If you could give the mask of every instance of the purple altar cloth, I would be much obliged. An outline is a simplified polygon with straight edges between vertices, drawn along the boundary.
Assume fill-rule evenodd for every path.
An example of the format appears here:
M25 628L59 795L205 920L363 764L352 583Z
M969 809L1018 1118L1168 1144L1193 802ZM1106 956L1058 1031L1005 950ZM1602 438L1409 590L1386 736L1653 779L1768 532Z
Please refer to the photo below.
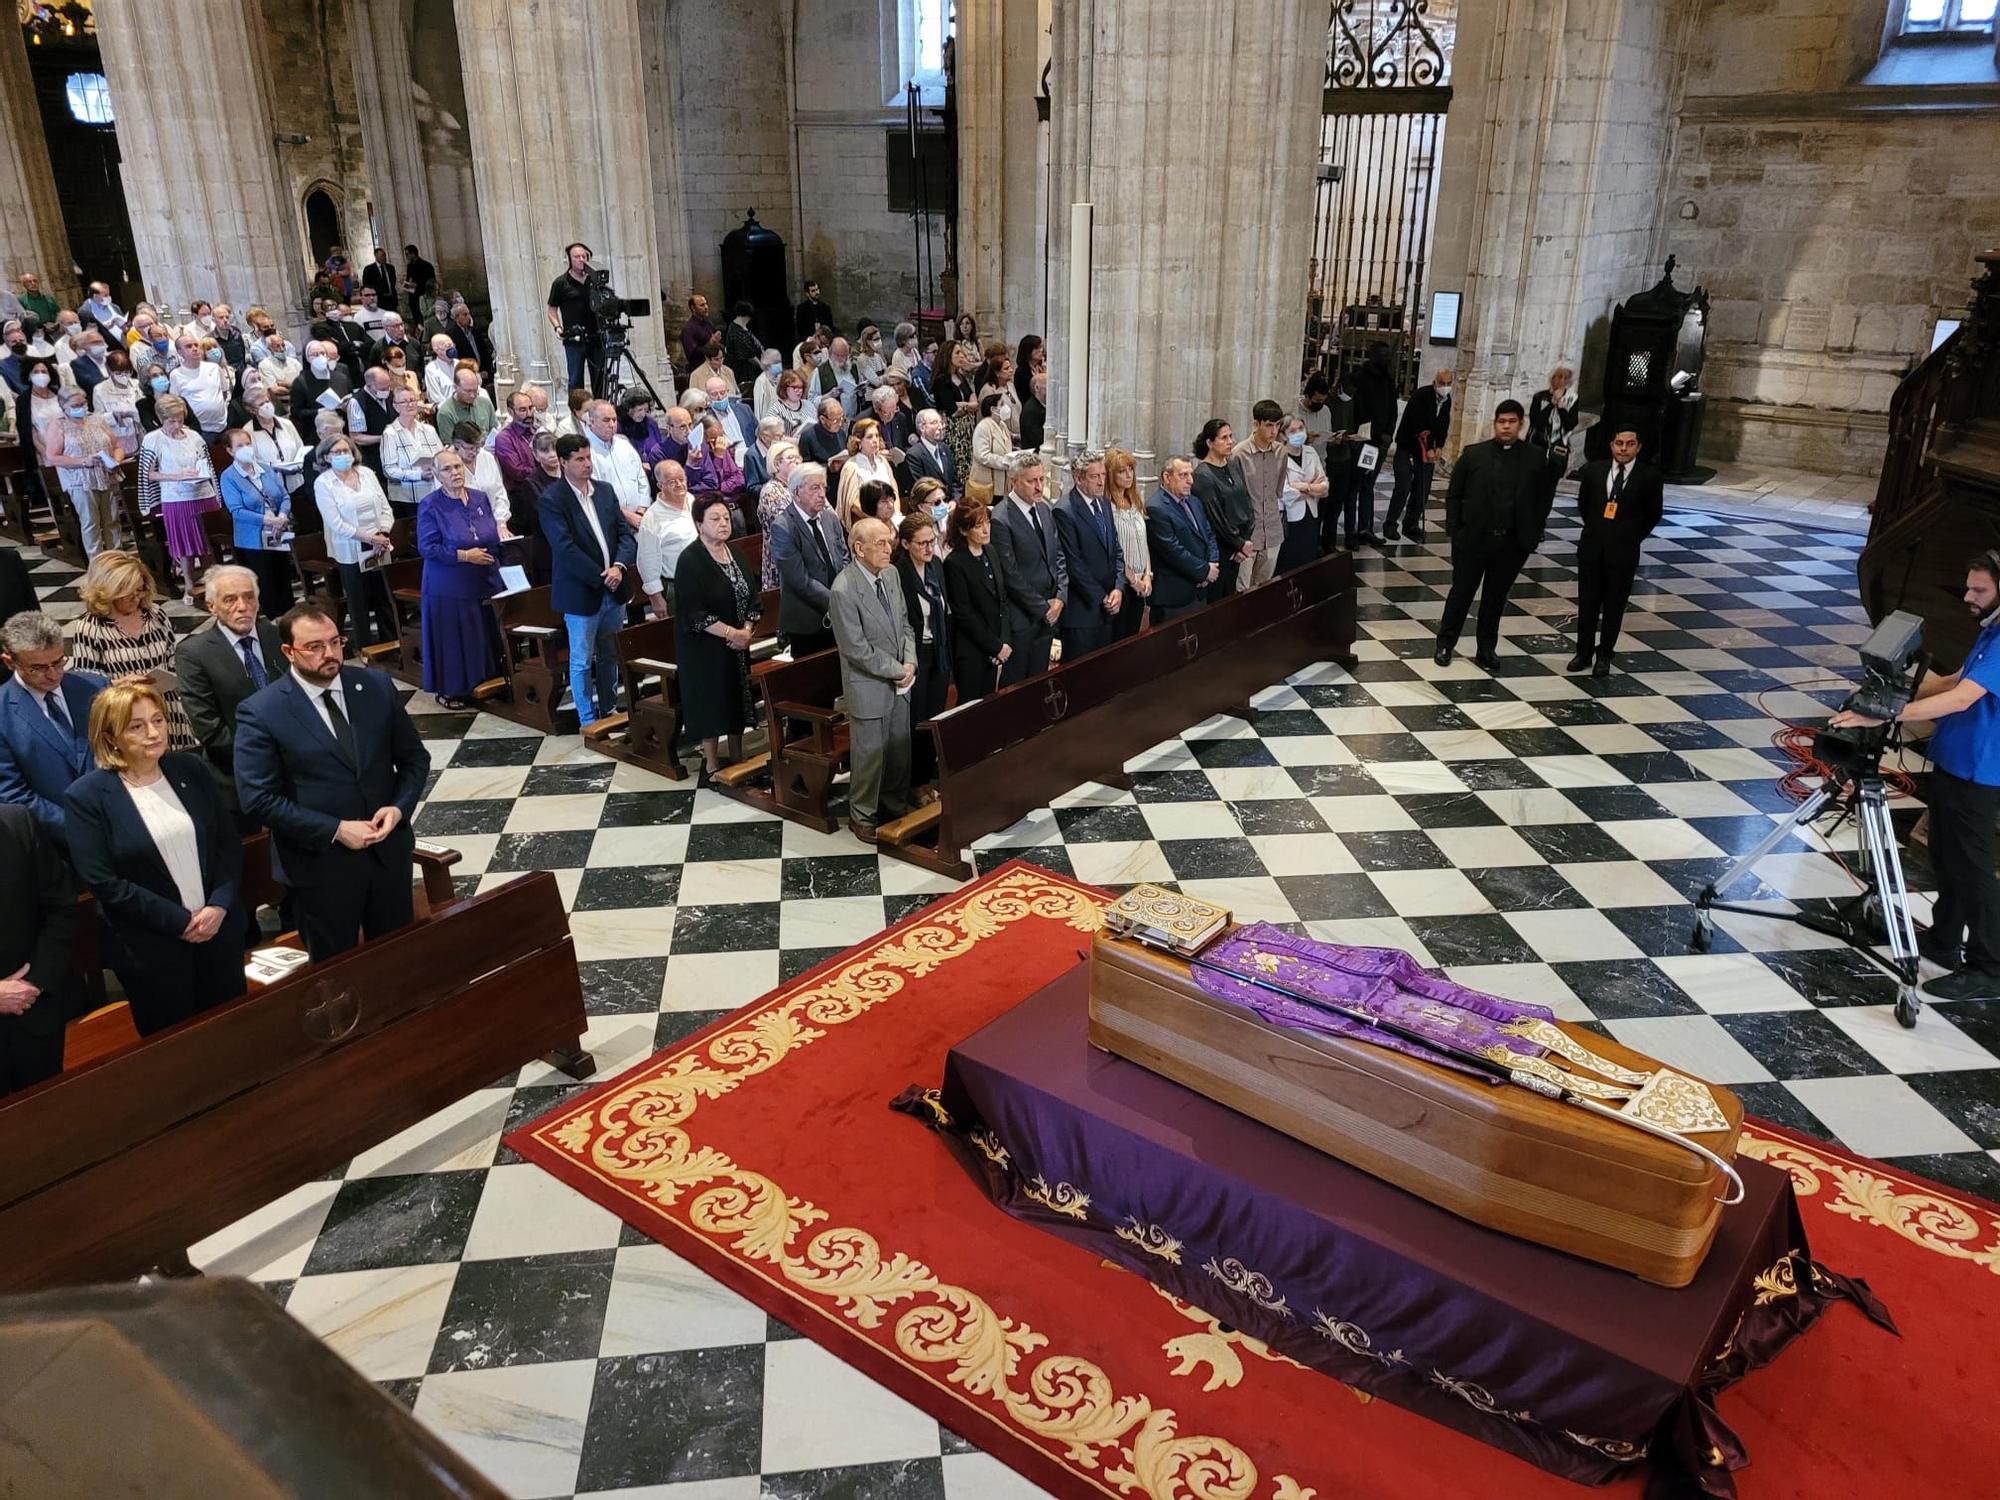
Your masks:
M1691 1285L1674 1291L1471 1223L1087 1042L1088 967L1082 964L952 1049L940 1098L945 1121L906 1094L898 1105L934 1125L1001 1207L1131 1270L1298 1361L1580 1483L1601 1483L1645 1467L1650 1498L1735 1495L1730 1472L1748 1459L1712 1403L1715 1392L1771 1358L1834 1301L1849 1297L1886 1325L1887 1317L1864 1286L1812 1264L1789 1177L1750 1159L1739 1162L1748 1197L1724 1212L1714 1247ZM1753 1279L1789 1260L1800 1295L1753 1306ZM1144 1249L1163 1235L1179 1243L1173 1260Z

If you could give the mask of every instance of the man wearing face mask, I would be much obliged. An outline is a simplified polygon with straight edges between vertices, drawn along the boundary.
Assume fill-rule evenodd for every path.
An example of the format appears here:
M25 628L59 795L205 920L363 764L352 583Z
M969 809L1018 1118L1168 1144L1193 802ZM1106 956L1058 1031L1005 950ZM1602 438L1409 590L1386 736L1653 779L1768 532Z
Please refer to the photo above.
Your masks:
M384 367L377 365L367 369L363 389L348 400L348 428L363 463L380 477L383 473L381 447L383 436L395 419L390 375Z
M88 397L92 396L97 386L105 377L105 346L102 334L94 329L80 329L71 339L72 356L68 369L69 380Z
M1423 540L1427 507L1436 455L1441 451L1450 430L1453 371L1449 366L1437 369L1432 384L1416 392L1404 408L1395 433L1394 482L1382 536L1385 541L1404 535L1414 542Z
M24 395L29 388L27 376L28 342L27 334L18 322L8 323L5 334L6 354L0 357L0 379L16 397Z
M305 346L306 369L290 383L289 414L301 431L310 431L318 411L338 408L355 388L355 384L344 367L338 363L336 350L331 343L316 339Z
M2000 826L2000 552L1987 551L1968 563L1962 600L1981 627L1958 673L1925 676L1914 699L1895 717L1898 724L1936 722L1927 750L1933 768L1924 793L1929 809L1929 856L1939 879L1930 929L1917 941L1920 956L1953 972L1924 984L1923 992L1936 1000L1989 1000L2000 997L2000 879L1995 876L1996 826ZM1835 727L1870 728L1882 722L1844 709L1829 721Z
M759 368L752 389L752 404L755 417L760 422L773 415L778 400L777 383L784 370L783 357L777 349L763 349L759 357Z
M122 336L127 324L126 315L111 296L109 286L101 281L91 283L88 289L89 293L79 309L81 315L92 322L107 335L114 338Z

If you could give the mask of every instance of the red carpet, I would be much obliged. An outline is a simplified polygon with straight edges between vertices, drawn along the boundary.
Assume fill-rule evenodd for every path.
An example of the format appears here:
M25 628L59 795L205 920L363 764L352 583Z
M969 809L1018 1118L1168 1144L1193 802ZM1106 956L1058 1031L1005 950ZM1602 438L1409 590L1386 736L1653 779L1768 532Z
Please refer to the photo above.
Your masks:
M1098 893L1038 868L1014 862L508 1137L509 1145L1056 1494L1260 1500L1394 1496L1562 1496L1579 1487L1291 1363L1081 1250L995 1210L934 1134L888 1107L904 1086L938 1079L947 1048L1075 963L1098 923ZM1793 1172L1816 1259L1872 1283L1904 1335L1892 1338L1849 1307L1834 1308L1803 1340L1720 1396L1720 1415L1743 1438L1753 1462L1736 1477L1743 1500L2000 1494L1993 1350L2000 1345L2000 1211L1758 1122L1744 1149ZM1636 1477L1612 1488L1637 1496Z

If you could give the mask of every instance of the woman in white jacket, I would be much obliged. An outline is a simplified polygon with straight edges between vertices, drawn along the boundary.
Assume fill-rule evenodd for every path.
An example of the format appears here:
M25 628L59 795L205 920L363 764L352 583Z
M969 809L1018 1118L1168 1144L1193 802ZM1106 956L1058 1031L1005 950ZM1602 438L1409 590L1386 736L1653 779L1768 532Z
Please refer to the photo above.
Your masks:
M1283 517L1283 534L1275 570L1279 575L1307 564L1319 556L1319 510L1331 487L1319 455L1307 438L1307 423L1295 414L1285 421L1281 430L1285 444L1284 479L1279 498Z

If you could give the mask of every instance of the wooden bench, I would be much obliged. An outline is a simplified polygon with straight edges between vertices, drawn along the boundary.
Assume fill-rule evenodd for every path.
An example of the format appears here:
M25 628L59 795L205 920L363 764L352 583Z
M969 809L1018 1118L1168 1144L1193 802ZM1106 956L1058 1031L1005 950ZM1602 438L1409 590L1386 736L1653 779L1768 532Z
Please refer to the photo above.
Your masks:
M1356 626L1353 559L1345 553L1327 557L1275 580L941 714L915 729L933 735L939 769L938 800L878 828L881 851L957 879L974 873L965 852L976 839L1005 828L1084 781L1125 787L1124 762L1220 712L1251 719L1250 696L1319 660L1351 665Z
M164 520L158 513L143 515L140 509L136 463L128 463L119 470L120 482L116 498L120 530L128 547L149 570L163 590L171 588L174 571L165 533Z
M0 535L19 545L34 545L35 539L32 518L32 484L29 476L27 452L11 434L0 439Z
M766 710L768 756L763 783L726 788L727 792L826 834L840 826L830 810L833 785L848 762L848 730L845 714L837 707L842 691L839 651L831 649L801 659L773 661L756 670L755 680L761 691Z
M574 708L558 708L568 684L568 635L564 618L552 609L550 589L545 586L496 596L488 602L498 625L502 647L503 691L482 702L484 709L548 734L573 732L577 723Z
M586 743L616 759L623 760L673 780L685 779L689 773L678 757L683 717L679 691L677 645L673 617L627 626L615 635L627 709L595 721L585 732ZM777 648L776 631L779 597L775 589L760 595L760 618L753 630L750 651L754 681ZM762 766L762 757L752 757L729 770L746 777ZM719 778L714 789L725 790Z
M123 1280L156 1268L187 1269L186 1248L553 1049L574 1046L587 1025L576 957L555 877L534 872L176 1026L0 1102L0 1292Z
M39 466L38 470L48 511L46 524L36 537L36 543L47 555L77 569L87 569L89 558L83 540L80 518L61 485L60 471L48 466Z
M66 1071L138 1039L126 1003L108 999L97 906L91 893L83 890L78 897L78 928L72 943L70 970L86 999L87 1012L68 1026L63 1062ZM417 875L413 904L419 917L443 908L457 899L450 869L461 861L460 852L419 839L412 859ZM239 885L242 903L251 912L280 907L288 892L272 873L269 833L261 829L243 840L243 867ZM272 940L256 940L255 947L304 947L296 932L285 932Z

